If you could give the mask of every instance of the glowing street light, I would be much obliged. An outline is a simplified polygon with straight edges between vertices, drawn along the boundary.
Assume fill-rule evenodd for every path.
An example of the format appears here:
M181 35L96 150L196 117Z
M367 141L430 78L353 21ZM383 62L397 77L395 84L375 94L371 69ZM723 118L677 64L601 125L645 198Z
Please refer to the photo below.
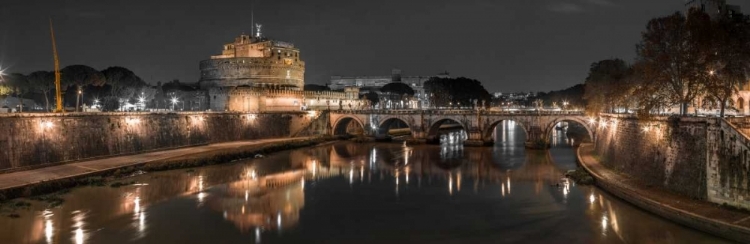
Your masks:
M55 125L50 121L44 121L40 123L40 127L42 127L42 129L49 129L53 127Z
M173 112L174 110L175 105L180 101L175 97L174 97L171 99L172 107Z

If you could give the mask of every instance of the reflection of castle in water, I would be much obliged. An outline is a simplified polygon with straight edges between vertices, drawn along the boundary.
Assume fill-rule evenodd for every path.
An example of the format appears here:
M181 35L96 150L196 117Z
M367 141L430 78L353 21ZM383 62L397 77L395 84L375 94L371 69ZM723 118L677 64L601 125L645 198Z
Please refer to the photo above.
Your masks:
M223 212L224 218L232 222L242 232L257 229L268 230L289 228L295 226L299 220L299 212L304 206L304 171L297 170L295 171L284 172L256 178L252 173L246 175L245 178L214 189L205 199L206 204L211 208L217 211Z

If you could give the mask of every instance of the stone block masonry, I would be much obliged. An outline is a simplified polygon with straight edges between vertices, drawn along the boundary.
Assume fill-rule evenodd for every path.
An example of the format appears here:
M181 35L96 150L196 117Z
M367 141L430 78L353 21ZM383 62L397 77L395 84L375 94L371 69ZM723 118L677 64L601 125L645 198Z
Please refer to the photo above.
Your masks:
M704 200L715 203L750 209L750 170L747 152L750 142L730 121L718 118L678 117L660 117L647 120L639 120L628 116L604 115L596 123L596 132L595 149L601 163L611 169L628 175L648 185L657 186L691 198Z
M292 132L293 124L304 123L305 114L292 112L251 114L245 113L187 113L106 113L86 114L82 113L61 115L55 114L16 114L0 115L0 172L38 167L91 158L128 154L213 143L270 138L288 137Z

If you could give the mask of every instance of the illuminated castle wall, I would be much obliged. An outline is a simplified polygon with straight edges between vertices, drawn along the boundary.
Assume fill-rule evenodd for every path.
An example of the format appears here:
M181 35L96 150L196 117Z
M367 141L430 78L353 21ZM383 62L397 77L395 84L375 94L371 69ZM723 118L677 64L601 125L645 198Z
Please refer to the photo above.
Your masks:
M343 92L319 92L303 91L305 64L300 58L300 51L292 44L263 38L259 32L254 38L244 34L237 37L233 43L225 44L221 54L200 62L201 77L200 81L201 87L208 90L211 111L253 112L276 111L298 111L308 109L358 109L370 105L359 99L359 88L348 88Z
M300 90L304 87L304 77L305 63L300 59L299 52L292 44L283 42L270 40L260 37L251 37L247 35L239 35L233 43L225 44L222 53L200 62L201 78L201 86L206 87L221 86L219 87L242 86L276 88L282 88Z

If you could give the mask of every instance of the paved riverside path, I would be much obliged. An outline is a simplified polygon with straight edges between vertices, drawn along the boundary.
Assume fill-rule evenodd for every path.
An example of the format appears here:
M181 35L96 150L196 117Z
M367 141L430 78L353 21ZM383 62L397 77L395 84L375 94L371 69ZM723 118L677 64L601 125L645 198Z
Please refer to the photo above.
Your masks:
M281 142L302 141L313 138L311 137L296 137L290 138L264 139L248 141L241 141L211 144L207 145L165 150L124 156L117 156L93 160L83 161L54 166L3 174L0 174L0 190L21 187L44 181L61 179L130 166L138 165L165 159L220 150L230 149Z
M620 173L608 169L593 157L594 153L594 146L590 143L582 144L576 153L581 164L596 180L596 184L611 193L639 207L670 220L707 232L720 236L742 242L750 243L750 214L746 212L727 209L703 200L697 200L674 193L657 186L649 186L644 183Z

